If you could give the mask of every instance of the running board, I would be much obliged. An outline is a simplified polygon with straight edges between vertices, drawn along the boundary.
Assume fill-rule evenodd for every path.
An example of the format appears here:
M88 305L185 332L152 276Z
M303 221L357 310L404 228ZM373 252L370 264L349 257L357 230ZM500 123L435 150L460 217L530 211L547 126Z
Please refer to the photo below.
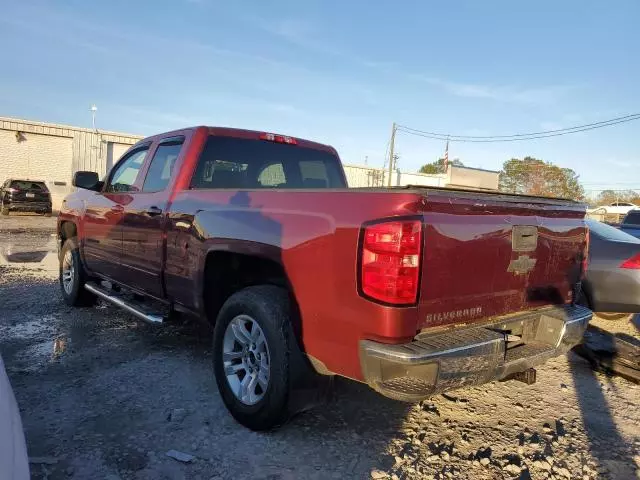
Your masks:
M115 295L93 283L85 283L85 289L106 301L107 301L123 309L137 317L149 323L153 323L155 324L163 322L163 316L157 313L145 312L139 307L132 302L128 302L118 295Z

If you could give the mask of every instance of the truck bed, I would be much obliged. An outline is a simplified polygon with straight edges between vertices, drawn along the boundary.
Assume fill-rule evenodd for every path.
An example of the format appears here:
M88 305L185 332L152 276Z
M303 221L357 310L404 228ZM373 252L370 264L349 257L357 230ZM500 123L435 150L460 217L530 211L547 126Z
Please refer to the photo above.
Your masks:
M183 233L175 225L186 220L183 212L196 212L192 220L202 240L194 240L193 250L234 249L250 243L251 250L282 264L298 301L304 322L304 346L309 355L322 360L329 371L340 371L353 378L362 378L355 346L362 338L394 344L407 341L426 328L479 323L501 316L571 301L573 285L579 280L581 257L586 240L583 205L572 201L474 191L414 187L377 189L233 190L188 190L177 193L173 203L167 240L168 248L166 273L168 289L189 296L189 287L183 280L186 274L184 251L173 251L170 245L179 245ZM416 304L399 308L387 307L358 294L360 242L364 224L374 219L417 218L424 225L419 297ZM535 235L535 242L523 240L529 234Z

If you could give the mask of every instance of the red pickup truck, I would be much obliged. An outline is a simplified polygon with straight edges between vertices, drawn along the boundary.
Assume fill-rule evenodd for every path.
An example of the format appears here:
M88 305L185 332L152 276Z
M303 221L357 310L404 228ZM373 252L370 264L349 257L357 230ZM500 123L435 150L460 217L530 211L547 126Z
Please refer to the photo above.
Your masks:
M196 127L153 136L133 145L101 182L93 172L76 172L73 182L79 189L65 199L58 221L61 292L69 305L88 305L98 296L149 322L161 322L171 312L188 312L212 323L215 378L224 403L239 422L252 429L268 429L283 423L300 405L298 394L336 374L366 383L385 396L415 402L445 390L513 377L533 381L534 366L566 351L580 341L592 312L573 303L584 273L588 240L584 206L572 201L509 195L499 193L427 188L349 189L336 151L332 147L277 134L213 127Z

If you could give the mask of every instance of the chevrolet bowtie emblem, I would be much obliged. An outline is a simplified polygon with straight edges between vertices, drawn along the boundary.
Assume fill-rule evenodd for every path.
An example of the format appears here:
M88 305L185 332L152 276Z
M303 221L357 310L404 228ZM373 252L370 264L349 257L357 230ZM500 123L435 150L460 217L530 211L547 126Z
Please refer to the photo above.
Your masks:
M533 259L526 255L520 255L517 259L513 259L509 264L507 271L517 274L525 274L531 271L535 267L537 259Z

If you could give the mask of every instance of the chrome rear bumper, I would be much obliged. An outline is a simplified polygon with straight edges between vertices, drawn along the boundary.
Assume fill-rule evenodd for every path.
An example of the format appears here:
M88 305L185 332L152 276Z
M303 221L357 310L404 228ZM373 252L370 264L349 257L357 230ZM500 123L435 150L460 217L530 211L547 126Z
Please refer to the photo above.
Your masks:
M360 359L365 381L374 389L384 395L398 400L417 401L447 390L480 384L501 379L526 370L564 353L580 342L593 313L584 307L567 305L542 309L515 316L478 327L467 327L434 333L421 332L411 343L392 345L365 340L360 342Z

